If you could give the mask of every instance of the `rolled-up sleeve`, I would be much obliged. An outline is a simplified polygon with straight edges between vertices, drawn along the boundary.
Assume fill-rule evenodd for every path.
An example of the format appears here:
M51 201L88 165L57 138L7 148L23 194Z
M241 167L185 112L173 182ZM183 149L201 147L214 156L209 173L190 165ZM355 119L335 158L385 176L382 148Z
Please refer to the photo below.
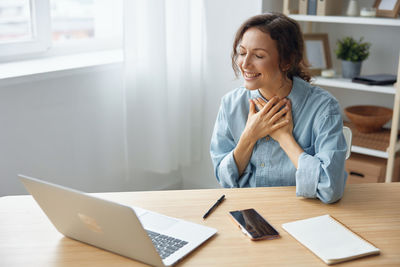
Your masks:
M211 141L210 149L210 153L212 161L214 168L214 172L219 183L224 187L238 187L238 180L239 176L238 171L233 155L233 151L236 145L234 141L233 137L230 131L225 115L224 108L223 104L221 104L217 117Z
M298 162L298 168L296 172L296 195L311 198L318 198L325 203L332 203L338 201L343 195L347 175L344 169L345 156L347 147L343 134L343 126L341 114L336 114L332 115L323 115L316 123L313 130L315 138L314 145L314 156L303 152L300 156Z

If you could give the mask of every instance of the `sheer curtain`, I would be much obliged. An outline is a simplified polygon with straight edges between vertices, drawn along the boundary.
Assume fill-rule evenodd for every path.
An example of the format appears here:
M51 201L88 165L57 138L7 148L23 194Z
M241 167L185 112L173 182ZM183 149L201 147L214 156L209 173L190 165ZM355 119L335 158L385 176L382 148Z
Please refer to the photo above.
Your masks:
M125 86L126 156L129 169L133 167L160 173L166 173L177 169L181 166L188 165L200 158L203 90L203 74L205 39L204 5L202 0L168 0L164 1L156 0L126 0L124 8L124 37L125 69L124 78Z

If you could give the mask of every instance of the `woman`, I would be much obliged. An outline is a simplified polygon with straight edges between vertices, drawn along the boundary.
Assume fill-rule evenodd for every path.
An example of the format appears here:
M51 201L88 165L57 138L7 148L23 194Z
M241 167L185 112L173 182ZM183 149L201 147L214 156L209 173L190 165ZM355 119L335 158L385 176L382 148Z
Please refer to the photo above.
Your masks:
M211 155L217 180L224 187L296 186L296 195L309 198L318 198L325 203L335 202L342 197L347 176L344 170L345 153L347 148L342 131L343 125L340 106L335 98L322 89L309 84L310 76L306 73L303 61L303 51L304 45L301 30L295 21L280 13L268 13L249 18L237 31L233 46L232 65L236 75L240 72L244 79L244 86L232 91L223 97L215 125L211 143Z

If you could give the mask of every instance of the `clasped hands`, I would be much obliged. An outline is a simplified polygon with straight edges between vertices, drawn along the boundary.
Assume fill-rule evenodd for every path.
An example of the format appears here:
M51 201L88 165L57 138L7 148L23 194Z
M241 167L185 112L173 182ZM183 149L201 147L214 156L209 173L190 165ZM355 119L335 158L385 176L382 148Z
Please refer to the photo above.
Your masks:
M285 98L279 100L279 97L275 96L267 102L261 98L251 99L249 101L250 107L247 122L245 128L246 135L255 143L259 139L269 136L280 143L285 136L292 136L293 126L291 103L289 99ZM256 109L257 106L258 112Z

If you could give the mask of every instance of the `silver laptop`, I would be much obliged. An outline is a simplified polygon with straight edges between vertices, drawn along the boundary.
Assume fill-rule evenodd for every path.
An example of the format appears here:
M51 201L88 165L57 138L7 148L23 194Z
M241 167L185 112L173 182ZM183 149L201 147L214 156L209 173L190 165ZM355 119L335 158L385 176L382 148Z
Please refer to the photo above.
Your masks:
M179 219L166 216L140 208L127 206L92 196L85 193L22 175L18 175L21 181L42 209L59 232L71 238L155 266L170 266L177 262L216 233L216 229L193 223Z

